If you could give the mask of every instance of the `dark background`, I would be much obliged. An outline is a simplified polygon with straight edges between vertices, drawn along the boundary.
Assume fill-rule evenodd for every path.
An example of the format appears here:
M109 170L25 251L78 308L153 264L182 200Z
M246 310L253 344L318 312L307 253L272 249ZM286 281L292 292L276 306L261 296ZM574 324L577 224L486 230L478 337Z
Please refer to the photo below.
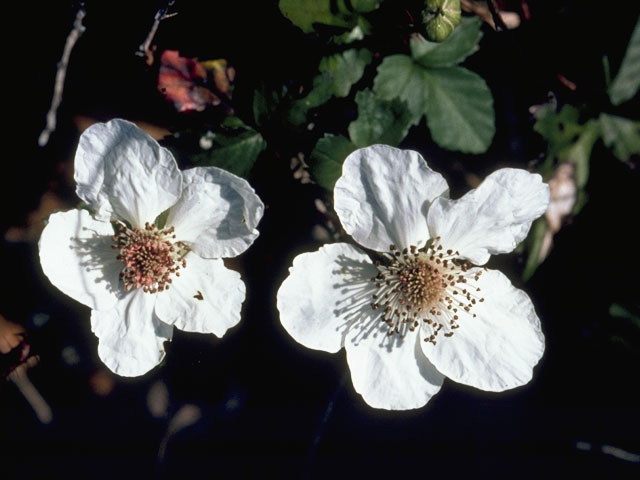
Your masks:
M490 266L501 269L534 299L547 340L546 352L529 385L497 395L447 381L425 408L404 413L371 409L352 388L345 357L309 350L293 341L279 324L274 296L295 255L317 248L310 231L325 218L313 207L315 198L331 198L316 185L302 185L292 177L288 160L299 151L311 151L313 134L274 129L263 131L269 145L259 158L250 180L267 207L255 245L229 266L240 270L248 289L241 323L222 338L176 331L163 364L141 378L120 378L107 372L96 355L97 340L89 329L89 310L58 292L40 272L36 238L1 242L2 284L0 314L27 327L29 343L42 360L29 376L53 409L53 423L43 426L12 384L0 379L0 441L3 459L2 478L42 478L52 474L83 478L164 478L202 476L214 478L333 478L421 475L538 478L552 474L620 478L639 466L604 452L605 445L640 454L640 407L640 333L629 321L608 315L612 302L639 307L637 209L640 204L638 170L615 159L599 142L594 149L586 208L556 235L554 251L526 285L519 280L523 260L515 254L492 259ZM117 117L146 122L176 130L215 120L216 112L181 115L156 92L157 66L148 68L134 53L147 34L160 2L87 1L86 31L72 53L57 129L46 148L36 146L51 99L56 64L75 15L76 4L55 1L42 5L13 3L4 20L19 27L19 35L6 40L5 104L10 121L4 129L2 231L25 224L45 192L52 192L69 209L77 202L69 173L78 136L78 116L102 121ZM453 197L466 192L465 173L483 176L501 166L527 167L546 150L542 139L533 132L528 106L544 101L551 90L563 102L638 118L637 99L613 111L607 103L601 59L607 54L616 73L638 14L634 5L594 5L578 1L530 1L533 19L515 31L495 33L485 25L480 51L465 63L487 80L495 99L497 133L490 151L478 157L440 150L430 141L423 122L401 146L418 150L450 181ZM320 57L328 52L321 37L305 36L280 15L276 2L179 2L172 8L180 14L162 23L153 44L201 59L226 58L238 71L233 103L240 117L250 120L252 92L262 81L273 86L311 80ZM408 32L404 15L382 10L388 21L377 50L399 52ZM357 113L340 100L317 119L320 131L340 132ZM577 84L572 92L557 80L559 73ZM0 356L4 370L11 362L10 356ZM178 429L187 412L197 412Z

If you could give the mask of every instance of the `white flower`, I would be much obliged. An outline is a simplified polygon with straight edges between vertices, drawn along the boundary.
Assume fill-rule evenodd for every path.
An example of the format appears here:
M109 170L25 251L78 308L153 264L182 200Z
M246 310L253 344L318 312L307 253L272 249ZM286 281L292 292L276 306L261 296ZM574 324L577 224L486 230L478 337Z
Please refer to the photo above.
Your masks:
M52 214L40 240L40 257L43 270L52 283L64 293L91 308L91 328L99 339L98 353L103 362L115 373L125 376L140 376L160 363L164 356L163 342L172 338L173 327L192 332L213 333L219 337L239 322L241 306L245 297L245 287L238 273L225 267L220 257L232 257L245 251L259 235L256 226L263 214L263 204L246 181L223 170L211 167L180 171L171 153L133 124L122 120L113 120L107 123L90 126L81 136L75 159L76 192L95 214L82 209Z
M488 176L482 184L458 200L448 200L448 185L441 175L431 170L419 153L378 145L358 150L348 156L334 191L334 205L345 231L366 248L374 251L375 262L361 249L346 243L327 244L318 251L297 256L278 293L277 304L284 329L297 341L309 348L335 353L344 347L354 387L372 407L396 410L422 407L441 387L444 377L485 390L500 391L526 384L544 350L544 335L528 294L514 287L502 273L477 266L486 263L491 254L511 252L526 236L533 220L543 214L549 202L548 187L539 176L519 169L501 169Z

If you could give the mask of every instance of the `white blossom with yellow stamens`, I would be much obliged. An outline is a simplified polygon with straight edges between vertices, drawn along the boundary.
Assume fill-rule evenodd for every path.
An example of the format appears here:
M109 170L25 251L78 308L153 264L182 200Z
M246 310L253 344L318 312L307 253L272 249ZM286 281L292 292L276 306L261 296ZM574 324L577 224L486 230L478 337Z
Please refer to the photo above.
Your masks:
M296 341L310 348L332 352L345 348L354 387L372 407L396 410L419 408L440 390L444 377L488 391L500 391L526 384L544 351L544 339L537 314L527 293L514 287L503 273L483 267L491 255L510 252L526 237L532 221L544 213L549 202L549 189L540 176L517 169L501 169L488 176L480 186L457 200L448 199L448 185L441 175L431 170L419 153L379 145L356 150L346 158L334 191L334 206L344 228L367 251L347 243L327 244L317 251L297 256L277 295L281 324Z

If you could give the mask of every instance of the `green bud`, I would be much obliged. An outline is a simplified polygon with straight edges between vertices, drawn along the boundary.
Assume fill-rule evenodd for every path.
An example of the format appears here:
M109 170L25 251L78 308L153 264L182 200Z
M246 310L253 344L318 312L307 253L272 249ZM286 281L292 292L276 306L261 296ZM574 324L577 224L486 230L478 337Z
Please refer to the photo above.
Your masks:
M429 40L437 42L441 42L448 38L455 28L461 22L461 15L460 0L426 0L425 4L426 8L423 12L423 20L426 27L426 33Z

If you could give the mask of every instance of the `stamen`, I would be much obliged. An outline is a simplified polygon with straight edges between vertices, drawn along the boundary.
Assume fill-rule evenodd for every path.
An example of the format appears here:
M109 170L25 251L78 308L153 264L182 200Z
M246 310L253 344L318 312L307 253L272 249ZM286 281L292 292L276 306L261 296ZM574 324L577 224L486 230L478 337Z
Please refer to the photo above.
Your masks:
M436 338L442 330L445 337L451 337L459 326L459 308L468 312L484 299L477 296L480 289L475 285L484 270L474 269L471 263L459 258L460 253L451 249L446 250L440 242L440 237L428 241L424 248L420 249L413 245L400 250L396 245L390 245L388 253L383 253L381 260L375 263L380 273L370 280L376 285L377 290L372 296L373 300L371 305L374 310L381 310L379 319L388 326L388 335L398 334L403 337L420 326L426 341L436 344Z
M137 288L142 288L145 293L156 293L169 289L172 281L171 275L179 276L178 270L187 266L184 256L191 250L186 244L180 241L175 241L174 227L159 230L155 224L146 223L143 229L131 229L122 223L118 222L114 224L116 233L111 239L115 242L111 247L120 251L117 257L125 266L119 275L127 291Z

